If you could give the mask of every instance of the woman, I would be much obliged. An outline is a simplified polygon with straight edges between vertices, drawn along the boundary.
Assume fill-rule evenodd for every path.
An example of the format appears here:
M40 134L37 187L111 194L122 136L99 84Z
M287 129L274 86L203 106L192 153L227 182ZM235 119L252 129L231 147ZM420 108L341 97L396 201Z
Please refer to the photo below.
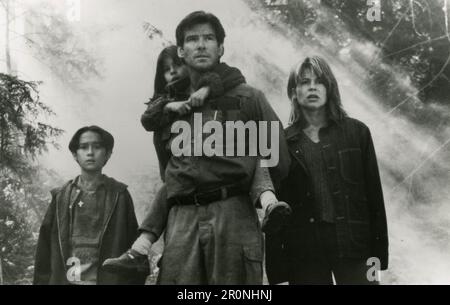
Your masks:
M288 178L282 184L278 199L288 202L292 209L292 217L281 232L266 234L267 242L266 248L268 280L273 283L287 281L292 284L333 284L333 278L337 284L378 284L368 272L371 266L366 265L368 259L374 256L377 263L374 267L385 271L388 264L388 242L386 218L382 191L376 157L369 128L361 122L347 116L342 106L337 82L329 66L323 58L315 56L307 58L293 69L289 77L287 92L292 104L290 123L285 131L291 155L293 160Z

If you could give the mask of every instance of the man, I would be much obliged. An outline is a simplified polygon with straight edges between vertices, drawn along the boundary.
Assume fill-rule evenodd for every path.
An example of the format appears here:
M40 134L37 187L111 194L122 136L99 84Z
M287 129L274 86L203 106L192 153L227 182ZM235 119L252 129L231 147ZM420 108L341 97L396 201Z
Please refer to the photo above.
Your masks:
M153 206L142 228L153 233L154 242L165 226L165 247L161 262L158 283L163 284L261 284L263 252L262 236L255 206L260 204L269 212L286 209L286 205L277 201L272 187L263 182L268 171L261 170L259 156L235 156L175 155L172 150L165 171L166 193L158 196L166 196L170 204L170 210L161 213L161 208ZM276 137L279 147L279 164L269 170L275 186L287 174L289 156L279 120L261 92L245 84L241 83L226 91L213 102L199 103L193 112L180 119L190 125L192 131L189 143L193 147L196 140L205 138L201 131L194 132L194 118L201 114L203 122L248 121L274 121L280 128ZM204 74L214 70L224 52L224 42L225 32L219 20L213 15L199 10L186 16L177 27L176 34L178 53L188 67L190 79L188 94L193 92ZM244 143L223 143L225 147L232 144L250 146L250 140L247 136ZM173 133L167 145L168 150L179 135ZM136 254L127 253L132 259ZM128 257L121 256L121 263Z
M80 175L59 188L52 190L52 199L40 229L40 233L37 245L34 278L34 284L67 284L82 285L105 284L143 284L146 277L136 274L130 274L123 276L109 273L99 268L106 258L118 255L130 247L137 235L137 225L132 198L127 190L127 186L102 174L102 170L111 156L114 144L114 138L109 132L97 126L88 126L80 129L75 133L70 142L69 147L75 161L79 164L81 171Z

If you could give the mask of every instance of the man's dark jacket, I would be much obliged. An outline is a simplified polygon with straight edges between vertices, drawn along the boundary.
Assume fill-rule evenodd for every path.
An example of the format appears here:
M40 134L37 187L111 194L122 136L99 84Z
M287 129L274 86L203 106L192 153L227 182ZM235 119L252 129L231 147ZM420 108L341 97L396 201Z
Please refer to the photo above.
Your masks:
M190 80L188 76L169 84L166 87L166 94L157 95L147 103L148 107L141 117L141 122L146 131L154 131L153 140L159 163L160 173L162 181L165 181L165 169L170 158L170 154L168 154L165 146L170 136L170 124L177 120L177 115L164 111L164 106L172 101L183 101L189 99L190 95L185 92L189 92ZM216 98L221 96L227 91L241 84L246 82L244 77L239 69L231 67L224 63L219 63L212 71L204 74L200 79L197 85L197 89L204 87L210 87L210 92L208 99Z
M70 244L69 227L70 221L69 206L78 199L72 179L62 187L52 190L52 199L41 226L37 247L35 261L34 284L47 284L60 285L69 284L66 273L72 267L65 264L70 256ZM105 177L106 194L103 229L100 241L99 262L100 267L105 259L119 256L129 248L138 235L138 227L132 200L125 184L118 182L112 178ZM125 276L105 272L99 267L97 278L97 284L103 285L124 284L144 284L145 275L130 274Z
M382 190L375 152L370 132L367 126L357 120L350 118L345 118L340 121L331 121L328 127L321 129L319 133L322 153L327 171L327 180L333 199L335 211L335 219L338 247L338 254L340 258L349 258L366 259L370 257L376 257L380 259L382 271L388 268L388 236L385 210ZM314 248L317 243L315 229L316 225L313 193L310 176L306 166L299 138L303 129L295 124L290 126L285 130L292 161L288 176L282 184L278 195L280 200L286 201L291 205L293 212L289 221L281 232L266 234L266 266L269 283L277 283L289 281L289 273L295 260L313 258L319 249Z

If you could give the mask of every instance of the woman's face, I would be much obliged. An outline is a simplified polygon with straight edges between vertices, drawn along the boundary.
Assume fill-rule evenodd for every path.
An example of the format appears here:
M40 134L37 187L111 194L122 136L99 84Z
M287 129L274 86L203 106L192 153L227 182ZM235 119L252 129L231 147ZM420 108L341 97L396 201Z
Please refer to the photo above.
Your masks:
M295 95L300 106L308 110L317 110L322 108L325 106L327 99L327 94L325 85L323 83L316 75L311 69L306 69L303 74L299 76L295 90Z
M174 62L172 58L166 58L164 61L163 65L164 77L167 83L170 83L174 81L188 76L187 66L183 65L184 64L179 65L175 63Z

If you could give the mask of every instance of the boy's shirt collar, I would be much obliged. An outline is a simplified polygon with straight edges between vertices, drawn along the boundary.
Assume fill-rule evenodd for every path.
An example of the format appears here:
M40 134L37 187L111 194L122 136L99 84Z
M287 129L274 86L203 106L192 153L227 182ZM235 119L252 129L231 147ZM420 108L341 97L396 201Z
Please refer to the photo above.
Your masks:
M71 186L76 188L80 190L83 190L83 188L81 184L81 174L71 181ZM106 177L103 173L97 183L96 190L98 190L100 186L105 186L106 184Z

